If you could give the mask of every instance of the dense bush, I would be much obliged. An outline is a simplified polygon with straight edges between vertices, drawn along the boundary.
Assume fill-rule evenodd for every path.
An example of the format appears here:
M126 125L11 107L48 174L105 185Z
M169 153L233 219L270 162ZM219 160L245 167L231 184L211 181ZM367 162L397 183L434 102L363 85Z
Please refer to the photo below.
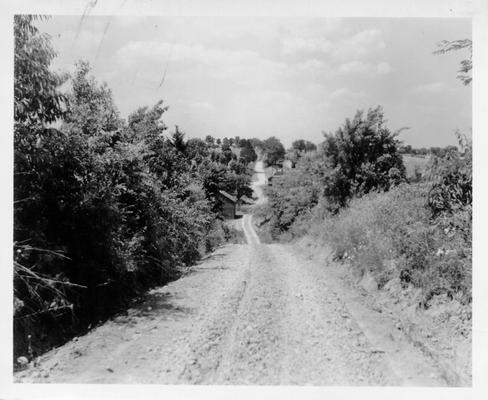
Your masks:
M323 175L323 161L318 154L309 154L303 156L295 168L282 175L278 175L273 178L273 185L266 189L266 195L268 199L266 206L258 210L258 219L266 222L270 228L270 232L274 237L278 237L289 229L296 219L308 214L317 203L320 197L322 190L321 182Z
M398 184L405 179L405 169L399 150L399 142L396 138L398 133L393 133L386 127L382 108L369 109L365 117L362 111L358 111L352 120L347 119L344 125L334 134L326 134L322 149L327 161L327 173L324 180L324 194L330 205L331 210L337 210L347 204L348 200L355 196L365 194L373 190L387 190L393 185Z
M456 148L452 148L441 157L437 156L432 158L430 168L429 178L431 184L428 196L428 205L434 217L446 212L453 212L463 208L472 203L472 146L470 141L458 133L458 139L461 152Z
M249 195L250 172L245 162L232 162L233 156L228 157L229 148L219 148L199 140L186 141L183 132L177 127L169 136L162 118L167 109L161 101L151 108L142 107L129 116L127 122L120 118L109 88L89 75L90 67L86 62L78 62L68 93L60 94L57 87L65 80L50 71L49 66L54 54L48 38L39 33L30 16L15 16L14 226L14 304L15 354L34 355L67 336L106 317L147 288L175 278L183 267L191 264L206 251L212 250L229 236L219 220L220 210L215 195L220 189ZM225 155L212 162L211 152ZM56 129L50 124L57 121Z
M326 242L334 252L335 259L346 260L358 271L362 273L368 271L374 276L380 286L395 278L400 280L405 287L409 285L422 289L422 300L425 306L434 295L445 293L450 298L456 298L466 303L471 302L471 210L470 205L453 213L434 220L425 204L429 188L429 184L417 185L403 184L385 193L371 193L352 201L349 207L342 210L336 215L330 215L309 219L309 232L318 242ZM314 211L315 215L320 214L320 205Z

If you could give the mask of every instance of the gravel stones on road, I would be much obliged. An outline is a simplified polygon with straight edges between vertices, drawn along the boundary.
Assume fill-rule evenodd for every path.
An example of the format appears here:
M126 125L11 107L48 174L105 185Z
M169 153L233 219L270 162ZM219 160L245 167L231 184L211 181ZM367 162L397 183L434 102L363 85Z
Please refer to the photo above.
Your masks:
M251 245L229 245L220 249L209 258L193 268L193 272L163 288L152 291L144 302L129 310L127 315L117 317L84 336L42 356L40 368L47 373L39 376L39 368L30 368L16 375L16 381L23 382L204 384L239 384L360 385L396 385L402 382L390 367L385 352L372 345L352 316L339 295L327 285L326 279L319 279L315 268L300 257L291 246L274 244L268 245L255 243Z

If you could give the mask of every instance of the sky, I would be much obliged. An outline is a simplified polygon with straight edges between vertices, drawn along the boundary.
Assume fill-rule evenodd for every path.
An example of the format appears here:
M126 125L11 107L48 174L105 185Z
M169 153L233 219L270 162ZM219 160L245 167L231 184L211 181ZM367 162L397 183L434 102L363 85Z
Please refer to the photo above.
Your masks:
M455 129L470 135L471 129L471 87L463 85L456 77L460 61L468 56L465 50L444 55L433 55L436 44L442 40L471 38L471 23L469 19L439 18L348 18L340 19L310 18L232 17L165 17L55 16L38 24L42 32L49 33L58 55L51 66L55 70L72 72L76 61L82 59L91 62L93 74L98 81L107 83L112 90L115 102L123 118L142 106L151 106L161 99L170 108L162 118L171 131L176 124L190 137L267 137L275 135L287 146L299 138L318 143L323 140L323 132L334 132L359 110L382 105L389 129L410 128L400 133L400 140L415 147L445 146L456 143Z

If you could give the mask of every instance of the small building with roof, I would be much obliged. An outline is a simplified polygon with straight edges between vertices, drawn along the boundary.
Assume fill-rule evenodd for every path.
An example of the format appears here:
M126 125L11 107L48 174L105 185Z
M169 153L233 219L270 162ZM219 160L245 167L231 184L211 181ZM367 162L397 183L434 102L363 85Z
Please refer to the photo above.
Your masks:
M232 219L236 219L237 209L237 205L238 201L236 197L222 190L219 190L218 195L218 199L222 205L222 214L225 218Z
M239 202L244 205L250 205L254 204L254 200L244 195L239 198Z

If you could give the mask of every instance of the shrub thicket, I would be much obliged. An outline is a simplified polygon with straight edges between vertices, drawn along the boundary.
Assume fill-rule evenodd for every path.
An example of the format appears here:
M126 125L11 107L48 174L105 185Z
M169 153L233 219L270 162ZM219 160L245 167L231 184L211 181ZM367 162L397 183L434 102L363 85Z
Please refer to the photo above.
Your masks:
M369 109L365 117L362 111L358 111L352 120L347 119L344 125L334 134L326 134L322 149L327 162L327 172L324 176L324 195L328 201L330 209L336 211L340 208L345 206L352 197L362 195L374 190L387 190L393 185L398 184L405 179L405 169L402 158L399 152L399 142L396 138L398 133L393 133L386 127L382 108Z
M164 283L178 275L181 268L194 262L202 253L220 244L228 236L219 220L219 206L215 195L220 189L249 195L251 174L245 162L232 161L232 151L197 140L187 141L178 126L169 136L162 118L167 109L161 101L151 108L143 107L131 114L126 122L119 115L109 88L89 76L90 66L84 62L78 63L76 71L69 81L71 89L65 94L60 94L57 87L69 77L60 77L49 70L50 63L55 55L48 38L37 31L32 16L15 16L14 226L14 303L15 355L30 353L34 355L67 336L105 317L150 286Z
M471 299L471 207L467 206L454 212L432 220L430 210L425 206L430 184L403 184L387 192L381 193L372 193L353 200L348 207L343 209L336 215L326 214L327 218L308 219L308 232L318 241L330 246L336 259L349 262L354 268L362 273L369 272L375 277L379 287L392 279L399 279L404 287L410 285L422 289L422 301L425 306L434 295L443 294L469 304ZM299 225L293 228L299 232L304 230ZM319 205L314 212L318 216L321 210Z
M295 168L290 170L285 174L273 177L273 185L264 190L268 200L266 206L262 207L257 210L257 218L268 226L272 236L276 237L288 231L297 218L307 215L317 203L320 197L322 190L321 182L323 178L324 165L320 163L320 156L314 153L310 153L303 156Z

